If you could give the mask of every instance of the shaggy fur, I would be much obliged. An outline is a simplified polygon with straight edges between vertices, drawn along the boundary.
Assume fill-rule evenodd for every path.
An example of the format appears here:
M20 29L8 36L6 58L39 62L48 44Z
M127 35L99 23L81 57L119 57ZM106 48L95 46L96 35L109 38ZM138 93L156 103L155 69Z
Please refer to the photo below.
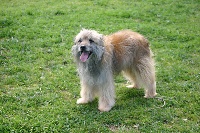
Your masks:
M75 61L77 65L80 78L81 88L81 93L80 91L81 98L77 100L77 104L82 104L87 103L93 101L95 97L99 97L99 105L98 109L101 111L108 111L114 106L115 102L115 97L114 82L113 75L118 74L122 72L125 77L132 83L128 88L139 88L143 87L145 90L145 98L151 98L156 96L156 89L155 74L154 61L152 58L152 53L149 47L148 41L141 35L137 33L130 30L123 30L107 36L100 34L93 30L82 29L75 38L74 45L72 48L72 52L75 58Z

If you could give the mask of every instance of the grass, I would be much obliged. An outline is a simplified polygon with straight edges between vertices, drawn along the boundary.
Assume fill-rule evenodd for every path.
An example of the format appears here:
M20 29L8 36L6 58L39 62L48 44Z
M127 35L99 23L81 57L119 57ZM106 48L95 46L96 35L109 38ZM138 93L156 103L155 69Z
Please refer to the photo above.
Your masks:
M4 133L11 132L117 132L115 133L125 132L129 133L136 132L199 132L200 116L200 26L200 2L197 0L179 0L175 1L169 0L154 0L148 1L136 0L132 2L129 0L119 1L121 0L71 0L67 1L57 0L42 0L44 1L32 0L28 1L24 0L2 0L0 4L0 94L0 132ZM97 100L87 105L75 105L76 101L79 96L80 86L75 66L73 62L70 49L73 44L73 38L83 28L94 29L104 34L108 34L123 29L131 29L140 33L147 37L151 43L151 47L155 55L157 75L157 87L158 97L154 99L143 99L143 90L137 90L125 88L126 81L120 76L116 77L116 105L111 111L102 113L97 110Z

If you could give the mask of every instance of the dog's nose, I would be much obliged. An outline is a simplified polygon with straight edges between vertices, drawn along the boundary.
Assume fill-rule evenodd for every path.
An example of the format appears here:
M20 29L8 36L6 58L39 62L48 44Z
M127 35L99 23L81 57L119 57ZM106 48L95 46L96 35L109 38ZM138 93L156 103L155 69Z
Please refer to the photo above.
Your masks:
M86 46L82 45L83 46L80 46L81 51L82 51L86 50Z

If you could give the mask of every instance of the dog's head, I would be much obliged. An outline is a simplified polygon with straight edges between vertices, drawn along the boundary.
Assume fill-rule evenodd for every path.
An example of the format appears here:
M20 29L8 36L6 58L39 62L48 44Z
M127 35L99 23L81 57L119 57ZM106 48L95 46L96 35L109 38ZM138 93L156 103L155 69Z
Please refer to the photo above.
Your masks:
M86 61L94 59L95 60L101 60L101 58L103 54L104 50L103 39L103 35L96 32L97 31L92 30L82 29L79 34L75 37L74 44L74 46L72 48L72 52L73 54L77 59L78 60L82 62L86 62Z

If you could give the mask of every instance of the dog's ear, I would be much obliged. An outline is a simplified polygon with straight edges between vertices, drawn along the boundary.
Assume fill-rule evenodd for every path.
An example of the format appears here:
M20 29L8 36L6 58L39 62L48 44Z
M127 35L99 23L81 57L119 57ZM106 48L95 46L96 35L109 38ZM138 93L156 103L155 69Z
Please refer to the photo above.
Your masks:
M73 41L74 45L76 45L76 41L75 43L76 38L74 38Z
M102 46L95 46L95 49L94 47L93 51L95 54L98 61L100 61L101 60L104 53L104 47Z
M101 33L99 39L99 44L100 46L104 46L104 42L103 39L104 41L103 36Z
M76 36L73 40L73 44L74 44L71 48L72 55L75 56L76 56L77 52L77 48L78 48L76 44Z

